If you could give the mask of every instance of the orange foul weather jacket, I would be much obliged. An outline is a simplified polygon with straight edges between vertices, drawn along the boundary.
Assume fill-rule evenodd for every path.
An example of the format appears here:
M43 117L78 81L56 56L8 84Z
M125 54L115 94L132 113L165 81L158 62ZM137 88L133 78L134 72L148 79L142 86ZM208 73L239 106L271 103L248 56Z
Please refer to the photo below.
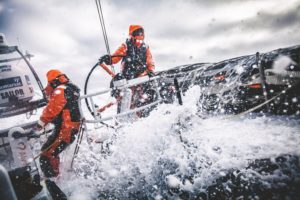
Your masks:
M46 177L51 177L59 175L59 155L68 145L74 141L78 132L80 125L80 115L78 103L79 93L80 92L79 88L71 83L67 83L57 86L51 93L49 97L49 101L40 118L39 123L40 125L44 126L49 123L53 123L55 126L52 135L48 137L48 139L42 148L42 153L40 159L41 168L43 172Z
M129 28L129 34L130 38L126 40L126 42L121 45L114 53L111 60L112 64L115 64L122 60L121 69L122 74L124 75L126 79L130 79L139 77L144 76L151 72L153 73L155 68L151 52L149 46L144 43L144 34L143 27L139 25L131 25ZM141 34L139 36L134 34L139 30L141 30Z
M42 122L44 126L49 123L50 123L55 119L58 117L61 117L62 123L62 127L66 127L66 128L71 126L72 122L79 122L80 120L79 108L78 107L77 102L79 95L79 90L75 85L71 84L63 84L54 89L49 97L49 101L40 118L40 122Z

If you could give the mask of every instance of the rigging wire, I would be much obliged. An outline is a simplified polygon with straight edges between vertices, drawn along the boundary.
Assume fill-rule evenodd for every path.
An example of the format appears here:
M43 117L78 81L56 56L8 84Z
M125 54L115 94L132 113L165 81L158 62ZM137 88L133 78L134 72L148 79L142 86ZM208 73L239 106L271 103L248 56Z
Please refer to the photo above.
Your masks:
M108 41L106 30L106 27L105 27L103 14L100 0L95 0L97 8L98 15L100 23L102 30L103 35L106 47L107 53L110 54L110 51Z
M110 55L111 55L110 52L109 44L105 26L103 14L101 5L101 1L99 0L95 0L96 5L99 19L103 35L106 48L107 54ZM115 71L113 65L111 65L112 69L112 70L115 74Z

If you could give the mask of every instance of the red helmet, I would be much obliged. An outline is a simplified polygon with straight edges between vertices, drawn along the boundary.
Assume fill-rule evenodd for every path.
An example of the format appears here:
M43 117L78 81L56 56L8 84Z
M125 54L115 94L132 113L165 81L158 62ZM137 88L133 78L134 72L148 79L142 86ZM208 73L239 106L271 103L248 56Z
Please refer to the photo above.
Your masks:
M46 77L47 75L47 79L49 83L50 82L57 78L59 76L63 75L64 74L60 71L55 69L51 70L48 71Z
M138 25L130 25L129 30L129 35L130 37L135 39L138 40L144 40L144 30L142 26Z
M57 87L58 85L63 84L69 82L69 80L67 76L60 71L55 69L54 70L50 70L47 72L47 76L48 84L53 88Z

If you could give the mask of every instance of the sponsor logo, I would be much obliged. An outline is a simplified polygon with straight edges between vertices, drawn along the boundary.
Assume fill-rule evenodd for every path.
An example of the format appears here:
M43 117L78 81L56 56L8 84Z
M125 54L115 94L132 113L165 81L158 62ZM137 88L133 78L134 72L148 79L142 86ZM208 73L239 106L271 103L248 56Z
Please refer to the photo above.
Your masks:
M9 91L3 92L1 92L0 95L2 99L5 99L15 96L15 97L24 96L24 92L23 89L18 89Z
M11 71L11 65L4 65L0 66L0 72L6 72Z
M23 86L21 78L18 76L19 77L14 77L3 79L0 80L0 91L3 90L4 90L17 87Z

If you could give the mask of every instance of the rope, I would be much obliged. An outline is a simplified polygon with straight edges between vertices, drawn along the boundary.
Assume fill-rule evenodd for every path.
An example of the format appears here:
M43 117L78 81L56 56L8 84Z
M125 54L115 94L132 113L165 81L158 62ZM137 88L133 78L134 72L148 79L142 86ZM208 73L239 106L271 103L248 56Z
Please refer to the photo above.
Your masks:
M74 160L79 151L80 145L83 137L84 129L83 127L84 119L83 119L80 126L79 131L79 132L76 145L72 159L71 164L71 170L73 167Z
M110 55L111 55L110 52L109 44L105 26L103 14L101 5L101 1L99 0L95 0L96 5L98 14L99 20L102 30L103 35L106 48L107 54ZM114 67L112 66L111 65L113 73L115 73Z
M109 47L108 40L106 32L106 30L104 22L104 18L103 16L101 4L100 0L95 0L97 8L98 15L100 23L102 30L103 35L105 44L106 46L107 53L110 55L110 51Z

